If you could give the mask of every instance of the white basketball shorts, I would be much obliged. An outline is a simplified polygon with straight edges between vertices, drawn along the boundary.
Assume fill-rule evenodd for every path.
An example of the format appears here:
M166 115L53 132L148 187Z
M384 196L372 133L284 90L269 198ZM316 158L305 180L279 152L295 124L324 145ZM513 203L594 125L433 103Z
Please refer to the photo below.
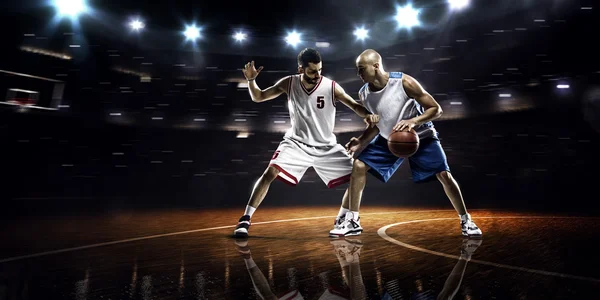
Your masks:
M353 159L347 152L345 148L339 144L329 147L312 147L292 140L288 138L285 138L279 145L272 157L269 165L277 168L280 172L277 178L287 183L295 186L301 179L309 167L313 167L318 175L328 188L332 188L348 182L352 171Z

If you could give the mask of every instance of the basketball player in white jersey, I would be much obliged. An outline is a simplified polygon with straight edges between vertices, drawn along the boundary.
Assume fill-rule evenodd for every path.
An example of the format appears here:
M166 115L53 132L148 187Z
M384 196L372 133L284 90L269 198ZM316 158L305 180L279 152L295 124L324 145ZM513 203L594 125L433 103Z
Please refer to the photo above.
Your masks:
M298 75L293 75L282 78L274 85L263 90L258 87L255 80L262 68L256 69L253 61L245 65L243 73L248 81L248 88L253 102L262 102L274 99L283 94L287 94L291 126L273 155L267 168L255 185L243 216L239 219L238 224L234 232L234 237L247 237L252 215L263 200L272 182L276 178L294 187L301 179L308 168L313 167L320 178L330 188L349 182L352 169L352 158L343 146L338 143L333 131L335 123L336 107L336 100L342 102L365 120L369 126L374 126L378 120L378 116L372 114L347 94L341 86L334 81L321 75L322 67L321 56L317 50L306 48L298 54ZM348 198L348 190L343 197Z
M375 50L367 49L356 60L358 74L365 84L359 92L359 99L368 110L379 115L380 119L376 127L367 128L359 138L353 138L346 146L351 155L358 154L354 161L349 190L350 205L344 202L341 206L351 210L344 216L338 216L338 225L330 232L330 236L359 235L362 231L358 214L362 194L366 183L366 172L386 183L403 162L405 158L398 158L389 151L386 140L392 132L415 129L420 139L420 146L416 153L408 158L414 182L425 182L437 178L441 183L447 196L459 215L462 235L480 237L482 233L472 220L466 209L459 186L452 175L432 121L440 117L442 113L441 107L429 93L411 76L398 72L386 72L383 68L381 56Z

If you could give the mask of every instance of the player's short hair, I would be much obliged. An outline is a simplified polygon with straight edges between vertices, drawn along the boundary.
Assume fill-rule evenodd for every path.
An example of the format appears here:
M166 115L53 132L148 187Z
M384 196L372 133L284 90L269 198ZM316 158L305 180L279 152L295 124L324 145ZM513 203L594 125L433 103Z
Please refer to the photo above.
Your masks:
M304 68L308 67L309 63L312 63L317 64L321 62L321 57L320 53L316 50L311 48L305 48L299 53L297 58L298 62L298 65Z

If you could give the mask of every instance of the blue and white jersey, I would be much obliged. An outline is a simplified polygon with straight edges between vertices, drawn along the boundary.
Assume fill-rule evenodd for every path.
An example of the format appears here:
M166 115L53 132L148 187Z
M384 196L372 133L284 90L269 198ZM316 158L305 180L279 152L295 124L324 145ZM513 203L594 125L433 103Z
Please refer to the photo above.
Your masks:
M424 108L414 99L410 98L404 90L402 80L403 72L390 72L389 80L385 87L378 91L371 91L367 83L359 90L359 99L369 111L380 116L380 120L377 125L383 138L387 139L392 132L395 125L402 120L411 119L424 113ZM428 122L414 128L421 139L432 136L437 133L432 122Z

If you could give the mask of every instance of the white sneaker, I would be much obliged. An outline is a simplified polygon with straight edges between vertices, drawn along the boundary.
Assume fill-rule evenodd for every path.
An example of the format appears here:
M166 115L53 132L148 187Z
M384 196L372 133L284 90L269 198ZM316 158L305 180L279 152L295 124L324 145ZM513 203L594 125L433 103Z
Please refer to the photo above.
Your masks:
M461 216L461 226L462 234L463 236L474 237L480 237L482 236L482 232L472 220L470 214L467 213L465 216Z
M360 224L360 216L357 220L349 219L345 219L337 228L333 227L335 228L329 232L329 236L331 237L335 237L350 236L359 235L362 233L363 229Z
M334 222L333 228L334 230L339 228L341 225L345 220L345 216L339 217L340 216L336 217L335 221Z

